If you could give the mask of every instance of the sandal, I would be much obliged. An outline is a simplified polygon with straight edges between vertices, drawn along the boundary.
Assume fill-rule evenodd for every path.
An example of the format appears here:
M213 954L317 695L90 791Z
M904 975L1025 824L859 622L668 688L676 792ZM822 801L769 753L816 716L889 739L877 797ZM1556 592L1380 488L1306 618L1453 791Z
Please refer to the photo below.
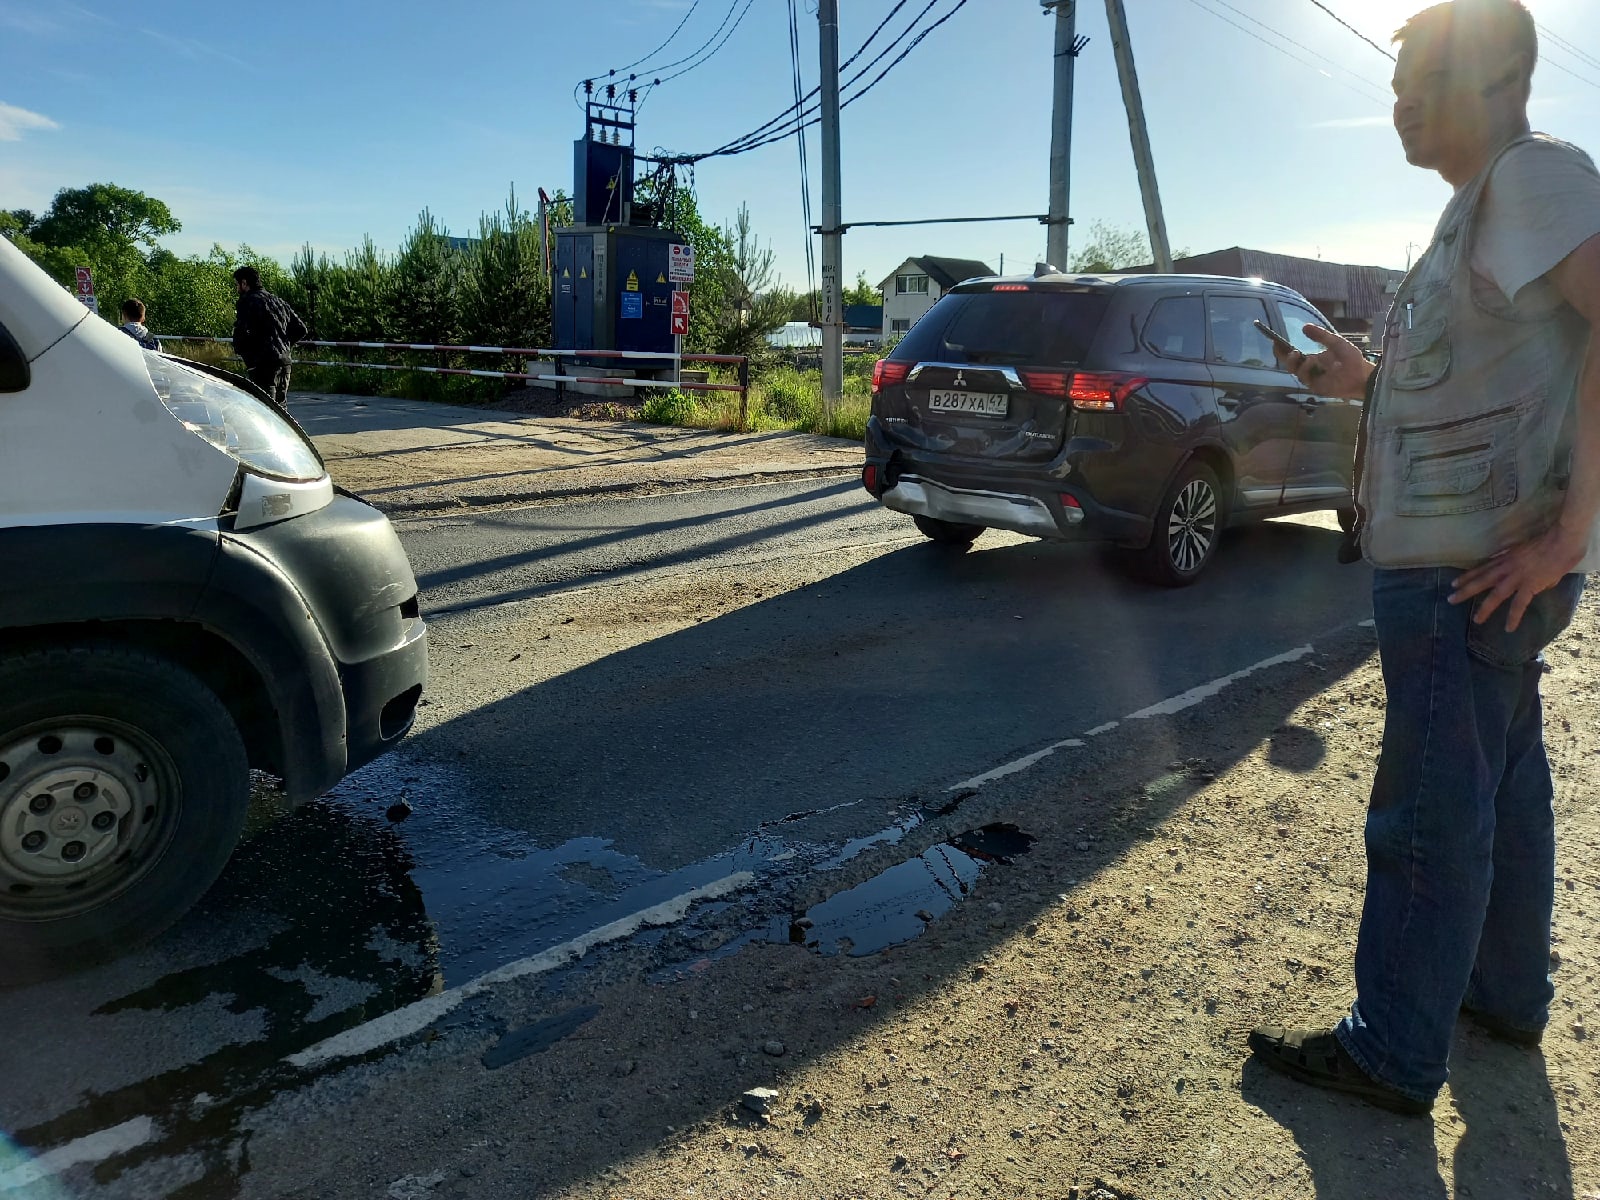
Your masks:
M1355 1096L1381 1108L1408 1115L1425 1115L1432 1110L1432 1100L1417 1100L1367 1075L1355 1062L1333 1032L1309 1029L1286 1029L1277 1025L1256 1028L1249 1036L1248 1043L1255 1056L1266 1066L1302 1082Z

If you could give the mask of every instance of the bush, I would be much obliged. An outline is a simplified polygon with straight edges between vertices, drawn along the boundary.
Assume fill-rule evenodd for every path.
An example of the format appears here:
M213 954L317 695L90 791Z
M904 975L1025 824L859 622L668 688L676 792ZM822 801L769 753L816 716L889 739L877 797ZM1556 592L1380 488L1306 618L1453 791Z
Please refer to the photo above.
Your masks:
M778 367L767 373L760 383L763 409L768 417L789 427L810 428L820 419L822 412L820 375L815 372L804 372L792 367Z
M642 404L641 415L643 420L656 424L686 426L694 424L698 413L698 407L693 397L677 388L668 390L653 389Z

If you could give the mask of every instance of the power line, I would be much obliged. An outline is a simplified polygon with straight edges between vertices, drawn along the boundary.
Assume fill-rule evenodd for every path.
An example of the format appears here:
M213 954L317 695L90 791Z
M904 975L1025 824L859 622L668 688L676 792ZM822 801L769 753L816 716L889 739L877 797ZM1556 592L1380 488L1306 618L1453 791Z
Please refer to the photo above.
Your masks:
M1600 68L1600 60L1581 50L1546 26L1536 23L1538 30L1559 47L1576 58L1585 65Z
M1224 0L1212 0L1212 2L1230 10L1282 40L1335 67L1384 95L1387 104L1387 90L1385 86L1335 62L1319 51L1293 38L1249 13Z
M790 133L816 124L819 119L811 105L803 105L797 113L793 107L759 129L716 150L693 157L698 159L739 154L785 139ZM948 20L969 1L957 0L955 6L941 18L921 31L891 63L860 91L841 102L841 110L872 89L930 33ZM845 87L851 86L863 78L914 30L923 17L940 1L930 0L908 27L870 62L845 83ZM787 120L795 121L796 125L758 137L762 130Z
M1546 56L1541 59L1545 64L1566 74L1590 86L1600 89L1600 83L1565 66L1561 63Z
M1325 13L1335 21L1391 61L1395 61L1395 55L1373 40L1345 20L1320 0L1309 0L1313 5Z
M820 88L814 88L797 103L755 129L701 157L722 156L741 152L745 145L761 139L760 144L768 144L762 135L789 120L809 115L810 102L819 95ZM860 79L912 32L923 18L938 4L940 0L929 0L923 9L914 17L909 25L864 68L843 85L847 87ZM841 72L849 68L865 51L878 34L904 5L907 0L900 0L868 38L841 67ZM784 129L776 135L780 138L787 137L790 130Z
M734 0L727 14L715 33L701 48L685 58L660 68L664 71L687 61L689 65L674 73L652 81L652 88L678 78L693 71L716 55L738 29L755 0L746 0L737 18L723 35L722 31L738 6L738 0ZM694 57L718 38L718 34L722 34L720 41L706 53L697 59Z
M677 25L663 42L641 58L623 67L610 70L608 75L613 77L622 71L628 71L648 61L664 50L676 37L693 15L701 0L694 0L689 8Z
M1379 96L1333 76L1316 63L1291 52L1264 37L1255 31L1206 6L1198 0L1188 0L1196 7L1244 33L1283 55L1325 75L1329 80L1387 108L1390 102L1387 96ZM1253 23L1262 28L1268 27L1252 18ZM1323 62L1333 65L1330 60L1324 58ZM1370 81L1363 81L1374 87Z

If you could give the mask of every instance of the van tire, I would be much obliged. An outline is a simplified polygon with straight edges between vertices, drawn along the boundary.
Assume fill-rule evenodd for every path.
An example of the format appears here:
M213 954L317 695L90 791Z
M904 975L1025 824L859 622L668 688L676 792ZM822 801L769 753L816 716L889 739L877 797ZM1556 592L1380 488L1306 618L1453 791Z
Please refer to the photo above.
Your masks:
M940 544L964 548L968 547L984 532L986 527L981 525L949 522L941 519L921 515L912 517L918 530L931 540Z
M213 692L190 672L158 656L114 643L95 643L0 656L0 984L26 983L77 970L157 936L193 906L218 878L242 832L249 805L249 769L244 744L232 716Z
M1150 542L1129 557L1129 566L1137 577L1161 586L1180 587L1193 584L1214 556L1226 518L1219 479L1210 466L1193 459L1176 476L1158 506Z

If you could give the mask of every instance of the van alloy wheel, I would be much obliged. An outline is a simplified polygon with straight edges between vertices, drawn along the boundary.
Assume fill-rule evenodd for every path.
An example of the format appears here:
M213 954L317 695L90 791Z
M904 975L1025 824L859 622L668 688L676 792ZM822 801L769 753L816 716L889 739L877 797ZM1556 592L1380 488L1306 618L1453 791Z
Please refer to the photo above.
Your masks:
M14 734L0 749L0 913L22 920L62 918L95 907L134 882L159 857L174 829L181 803L176 772L166 752L128 725L101 717L78 717L44 722Z

